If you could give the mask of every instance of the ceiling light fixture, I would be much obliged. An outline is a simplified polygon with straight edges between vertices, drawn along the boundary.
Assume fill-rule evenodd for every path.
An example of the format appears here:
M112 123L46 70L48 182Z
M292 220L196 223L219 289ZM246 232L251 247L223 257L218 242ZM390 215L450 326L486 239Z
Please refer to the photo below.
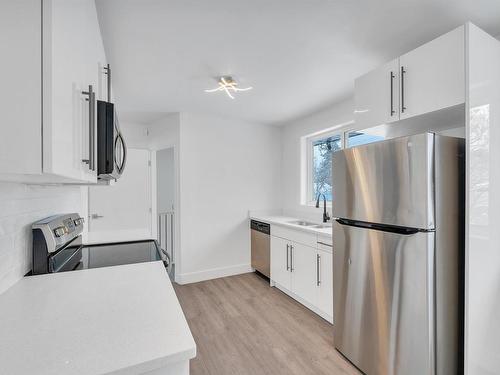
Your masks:
M237 92L248 91L254 87L250 87L242 88L238 87L239 84L230 76L221 76L218 80L218 87L213 89L206 89L205 92L210 93L221 91L224 91L231 99L235 99L234 98L233 94Z

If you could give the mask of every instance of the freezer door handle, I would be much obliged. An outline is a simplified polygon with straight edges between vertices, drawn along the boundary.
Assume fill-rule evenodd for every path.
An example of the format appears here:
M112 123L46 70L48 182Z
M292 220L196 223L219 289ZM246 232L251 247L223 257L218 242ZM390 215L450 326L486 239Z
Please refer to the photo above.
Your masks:
M411 235L420 232L433 232L433 229L429 230L425 229L413 228L400 226L390 225L378 223L371 223L367 222L348 219L341 218L335 220L342 225L375 230L386 232L399 234L404 235Z

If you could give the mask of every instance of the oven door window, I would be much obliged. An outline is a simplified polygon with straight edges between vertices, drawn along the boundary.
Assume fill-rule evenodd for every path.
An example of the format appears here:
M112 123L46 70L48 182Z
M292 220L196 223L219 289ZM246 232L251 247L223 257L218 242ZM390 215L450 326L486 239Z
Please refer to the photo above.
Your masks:
M75 269L80 262L82 257L82 237L78 236L72 241L66 245L61 249L49 257L49 273L68 271Z

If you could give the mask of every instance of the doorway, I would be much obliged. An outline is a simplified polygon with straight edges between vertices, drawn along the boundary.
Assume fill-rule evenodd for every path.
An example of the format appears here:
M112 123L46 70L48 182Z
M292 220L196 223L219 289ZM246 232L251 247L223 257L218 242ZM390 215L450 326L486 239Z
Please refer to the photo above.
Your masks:
M176 176L175 151L174 146L156 151L156 200L157 222L158 226L157 231L157 239L160 246L166 253L169 260L169 274L172 279L175 279L175 270L176 256L175 245L176 241L175 237L176 229Z
M89 187L88 205L89 209L88 243L99 243L147 239L152 238L152 229L151 210L152 206L151 193L151 172L150 151L142 149L128 149L127 164L120 179L110 185L96 186Z

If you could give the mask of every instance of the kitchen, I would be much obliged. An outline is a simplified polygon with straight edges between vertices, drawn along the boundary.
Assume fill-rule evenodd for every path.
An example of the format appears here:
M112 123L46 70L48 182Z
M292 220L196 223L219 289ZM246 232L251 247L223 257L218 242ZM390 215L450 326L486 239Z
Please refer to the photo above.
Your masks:
M500 102L500 8L496 2L435 1L330 3L217 1L212 3L121 0L6 0L0 6L0 26L4 58L0 63L2 123L0 142L0 322L0 373L94 374L101 373L209 374L296 373L327 374L500 373L500 358L497 352L500 325L496 313L500 266L496 244L496 184L498 107ZM386 234L390 230L410 229L406 236L437 236L413 247L437 258L403 258L395 249L411 251L410 241L397 245L381 240ZM443 252L438 245L442 226L452 221L457 232L444 241L454 247ZM451 162L449 150L440 158L441 139L461 139ZM369 249L364 265L342 252ZM351 220L366 226L347 231L338 220ZM404 304L408 292L423 304ZM377 241L362 234L375 227ZM383 324L373 326L374 308ZM264 248L269 260L253 255ZM441 337L448 337L447 349L442 351ZM411 267L388 267L409 261ZM443 310L453 318L443 322ZM414 280L427 279L426 288Z

